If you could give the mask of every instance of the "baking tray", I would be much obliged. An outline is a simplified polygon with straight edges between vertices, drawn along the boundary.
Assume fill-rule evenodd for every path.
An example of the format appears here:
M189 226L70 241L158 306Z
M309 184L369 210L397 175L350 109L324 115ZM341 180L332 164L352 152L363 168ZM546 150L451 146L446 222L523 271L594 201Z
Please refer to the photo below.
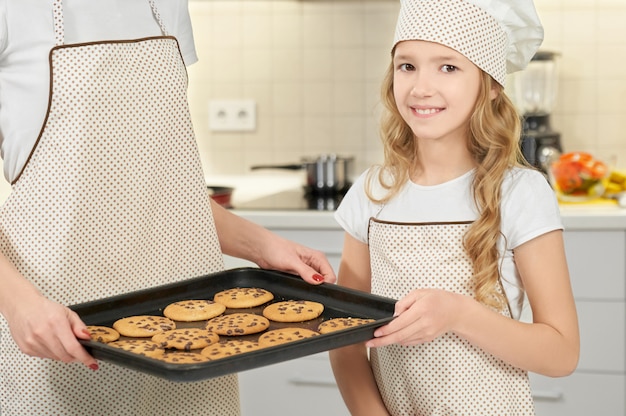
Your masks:
M320 318L298 324L290 324L271 322L269 330L290 326L298 326L315 330L322 320L340 317L373 318L374 322L343 330L249 352L208 362L189 364L172 364L129 352L98 342L87 340L79 341L95 358L173 381L184 382L198 381L269 365L365 341L372 338L375 329L393 320L395 300L327 283L312 285L293 275L281 272L249 267L232 269L182 281L75 305L71 307L87 325L98 325L111 326L117 319L134 315L162 315L163 308L172 302L189 299L212 299L216 292L235 287L259 287L271 291L275 297L271 302L295 299L315 301L324 304L324 312ZM258 308L238 309L227 309L226 313L243 312L252 312L260 314L265 304ZM179 328L187 326L200 326L204 324L175 322ZM245 336L258 338L259 334Z

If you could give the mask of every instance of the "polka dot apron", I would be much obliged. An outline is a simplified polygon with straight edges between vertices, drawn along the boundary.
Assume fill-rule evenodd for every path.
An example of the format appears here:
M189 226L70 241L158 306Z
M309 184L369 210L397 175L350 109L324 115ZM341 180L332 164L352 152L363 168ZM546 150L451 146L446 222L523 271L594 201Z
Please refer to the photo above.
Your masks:
M443 416L534 415L534 405L531 397L527 372L511 366L476 347L453 333L447 333L433 341L417 346L392 345L370 350L372 368L383 399L390 413L395 416L421 416L430 415ZM472 267L470 260L462 245L463 237L470 223L416 224L386 222L371 218L369 228L369 245L372 275L372 293L397 299L403 297L415 288L436 288L473 296ZM506 317L511 315L506 307L502 312Z
M168 36L152 0L147 2L163 32L163 36L125 41L109 41L64 45L62 0L54 0L56 46L50 51L51 93L45 122L35 147L10 196L0 210L0 248L23 275L30 280L50 299L69 305L198 276L223 269L223 262L187 105L187 73L175 37ZM193 383L175 383L101 361L97 372L77 363L67 364L27 356L20 352L10 335L6 320L0 318L0 412L1 416L18 415L165 415L188 414L225 416L239 414L238 384L235 375Z

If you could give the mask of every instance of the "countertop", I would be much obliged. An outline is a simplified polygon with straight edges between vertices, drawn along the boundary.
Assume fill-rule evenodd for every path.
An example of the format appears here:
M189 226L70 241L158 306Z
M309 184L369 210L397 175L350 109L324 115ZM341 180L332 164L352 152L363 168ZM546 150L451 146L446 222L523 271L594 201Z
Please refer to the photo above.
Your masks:
M249 220L269 228L278 229L289 229L293 228L304 229L340 229L333 216L333 211L282 211L242 210L232 209L233 212ZM564 226L566 230L626 230L626 209L615 206L587 206L573 207L569 205L561 208L561 213Z
M282 172L275 172L253 173L245 175L212 175L205 177L207 184L218 186L230 186L236 189L231 197L233 204L236 208L238 204L276 193L300 188L305 182L304 172ZM626 209L620 208L616 204L606 201L593 204L579 204L569 203L561 206L561 213L566 230L626 230ZM280 229L341 229L333 217L333 211L297 210L286 211L268 210L239 210L235 208L231 211L254 222L269 228ZM0 203L6 199L12 188L4 181L0 181Z
M235 188L232 201L234 206L233 212L268 228L281 229L341 229L333 217L333 211L318 211L310 210L304 211L250 210L236 209L238 203L246 202L257 198L286 190L295 189L302 186L304 179L297 172L287 175L280 173L275 176L266 174L261 175L221 176L208 177L207 182L218 184L224 183ZM561 213L565 229L570 230L626 230L626 209L618 207L615 201L601 200L596 202L586 203L569 203L561 205Z

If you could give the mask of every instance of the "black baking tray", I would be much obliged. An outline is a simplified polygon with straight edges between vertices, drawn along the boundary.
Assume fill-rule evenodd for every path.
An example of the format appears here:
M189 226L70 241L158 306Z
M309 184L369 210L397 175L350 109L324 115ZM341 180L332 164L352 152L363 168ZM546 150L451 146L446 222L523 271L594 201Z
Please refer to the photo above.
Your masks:
M305 328L314 329L324 320L340 317L373 318L374 322L351 328L289 343L270 347L208 362L193 364L172 364L129 352L96 341L80 340L82 344L95 358L173 381L182 382L194 382L269 365L365 341L372 338L375 329L393 320L395 300L327 283L312 285L293 275L281 272L249 267L232 269L199 277L71 306L86 324L110 326L118 319L134 315L162 315L163 308L172 302L189 299L212 299L216 292L235 287L259 287L271 291L275 297L272 302L295 299L308 300L322 303L325 307L322 317L296 325ZM247 309L227 309L226 313L247 311L261 314L263 307ZM271 322L269 330L294 325ZM178 327L194 324L176 322ZM246 337L258 337L260 334Z

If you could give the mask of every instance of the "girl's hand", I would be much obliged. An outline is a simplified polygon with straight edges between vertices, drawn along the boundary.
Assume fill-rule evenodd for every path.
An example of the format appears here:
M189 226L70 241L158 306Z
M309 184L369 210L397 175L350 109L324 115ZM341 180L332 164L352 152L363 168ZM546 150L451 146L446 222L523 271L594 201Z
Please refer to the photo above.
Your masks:
M38 295L32 295L27 299L22 299L5 314L13 338L21 351L28 355L56 360L68 363L73 362L80 362L94 370L98 368L97 361L87 353L77 339L89 339L90 335L85 325L75 312L64 306Z
M375 338L366 343L367 348L378 347L392 344L411 345L416 345L429 342L453 329L461 313L464 304L468 298L464 296L443 290L433 289L418 289L411 292L396 303L394 314L396 318L388 324L377 329L374 334Z

